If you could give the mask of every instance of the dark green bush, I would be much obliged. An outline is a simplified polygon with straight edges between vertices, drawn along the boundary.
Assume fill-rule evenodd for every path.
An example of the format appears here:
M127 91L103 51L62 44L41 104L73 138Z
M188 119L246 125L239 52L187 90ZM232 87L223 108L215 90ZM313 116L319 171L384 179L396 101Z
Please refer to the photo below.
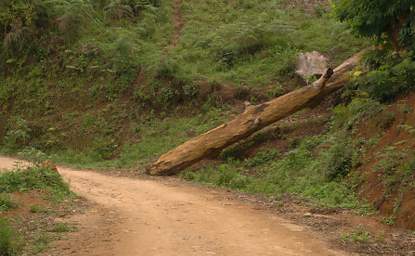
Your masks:
M344 138L340 141L339 139L326 153L326 167L325 174L326 178L330 181L343 178L348 175L352 168L353 146L350 140Z
M411 0L396 0L392 1L388 0L379 0L375 1L371 0L335 0L335 10L338 17L341 21L347 21L355 32L362 36L371 37L375 37L381 41L386 38L393 46L397 50L402 46L413 40L412 35L413 21L415 3Z
M410 57L408 57L396 63L389 63L381 65L380 67L370 72L366 75L357 80L358 88L369 93L370 96L377 100L384 101L388 101L392 100L401 94L409 91L415 89L415 61Z

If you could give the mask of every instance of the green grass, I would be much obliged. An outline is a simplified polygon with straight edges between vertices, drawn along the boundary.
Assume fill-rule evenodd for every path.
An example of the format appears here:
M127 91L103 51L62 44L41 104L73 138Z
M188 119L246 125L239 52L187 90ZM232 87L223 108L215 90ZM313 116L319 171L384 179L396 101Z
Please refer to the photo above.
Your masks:
M143 167L152 160L183 142L196 135L204 132L222 123L225 119L225 109L211 108L205 113L199 113L182 117L169 117L162 119L153 119L141 124L137 124L135 129L140 135L140 139L138 143L127 144L123 146L118 157L112 160L104 160L95 152L91 150L81 153L70 151L60 152L52 155L54 161L78 167L89 168L122 168Z
M263 157L264 152L260 152L258 156L242 161L233 161L223 164L218 167L212 166L195 172L190 170L182 174L183 179L199 182L216 186L229 188L244 192L269 196L277 198L285 194L291 194L312 201L319 205L326 207L336 207L358 209L368 207L360 202L354 192L347 184L340 181L330 181L326 176L326 156L317 156L312 153L315 148L323 142L322 138L318 137L314 137L303 141L299 146L278 159L275 159L271 153L271 157L267 159ZM256 171L256 175L248 175L253 167ZM258 163L258 158L261 159L259 166L251 163Z
M43 206L39 205L32 205L30 208L30 212L33 213L49 213L50 211L49 209Z
M17 205L12 199L10 195L11 194L4 193L0 193L0 212L5 211L16 208L17 206Z
M332 64L336 65L344 59L360 49L366 44L363 40L354 38L344 25L339 23L327 13L321 16L308 15L295 10L284 10L276 1L270 0L263 1L251 0L240 2L228 2L219 0L207 1L188 1L183 1L183 14L186 22L178 48L173 52L171 58L176 59L185 72L195 78L222 83L229 83L254 87L261 87L280 80L284 80L293 74L296 56L301 52L317 50L331 57Z
M55 171L43 168L37 167L33 167L26 169L20 169L10 172L0 173L0 193L26 192L34 190L42 191L48 194L51 200L56 201L60 201L72 195L72 193L70 192L68 184L64 182L61 176Z
M16 233L5 218L0 218L0 256L18 256L21 251L22 246L20 240L20 239Z
M31 251L35 254L41 253L47 249L49 245L52 240L52 238L49 234L42 232L38 234L37 235L34 240L32 245L31 246Z
M52 229L51 228L50 232L57 233L64 233L76 231L76 228L66 223L56 223Z
M364 243L368 243L372 237L372 235L366 230L363 227L359 226L354 230L348 233L346 233L341 236L341 240L345 241L345 242Z

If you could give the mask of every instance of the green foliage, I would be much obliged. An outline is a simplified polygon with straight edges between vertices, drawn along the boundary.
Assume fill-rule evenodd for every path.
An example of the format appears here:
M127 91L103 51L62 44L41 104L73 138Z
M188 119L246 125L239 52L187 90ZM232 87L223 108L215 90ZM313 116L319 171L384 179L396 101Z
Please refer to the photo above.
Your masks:
M56 223L52 229L51 228L50 232L59 233L61 233L72 232L76 230L75 227L72 226L66 223Z
M16 117L11 120L9 120L8 125L4 139L4 143L7 149L8 148L14 149L23 147L27 145L31 137L30 136L31 129L29 127L26 121L20 117Z
M407 58L389 63L385 63L378 68L371 71L357 80L357 87L366 92L373 98L381 101L390 101L394 99L398 96L415 88L415 60L411 57L407 57Z
M65 183L60 175L55 171L44 168L36 167L32 167L32 168L16 170L12 172L6 172L0 174L0 193L25 192L25 191L38 190L44 191L49 193L52 199L59 201L71 195L68 184Z
M335 8L338 18L343 21L347 21L356 32L360 35L370 37L374 36L380 39L385 35L394 44L395 48L399 48L399 45L409 43L413 38L413 32L414 20L413 20L415 5L412 0L394 0L396 1L382 0L375 1L369 0L335 0ZM406 40L403 42L400 40Z
M48 248L48 246L51 241L51 236L50 236L46 233L42 232L36 236L33 242L33 246L32 251L33 249L34 254L36 254L40 253L44 251Z
M293 194L310 200L320 205L328 207L336 207L355 208L364 207L358 201L356 197L349 187L339 180L335 181L331 181L326 178L327 171L326 156L320 157L313 155L312 151L322 142L322 138L318 137L305 139L298 147L288 153L280 159L270 161L259 169L260 174L256 176L246 176L243 164L242 166L237 162L225 164L218 167L208 167L196 172L192 171L186 171L181 176L186 179L222 187L227 187L249 193L260 194L276 197L286 194Z
M325 175L330 182L337 179L341 179L348 175L352 169L353 165L353 156L354 152L353 143L349 137L343 135L336 138L335 143L331 146L329 150L322 154L326 154L326 173Z
M0 256L18 256L21 250L21 245L20 240L6 219L2 218L0 218Z
M333 119L331 124L333 129L339 129L350 130L356 127L360 122L366 118L373 117L381 112L384 108L380 103L372 99L363 97L356 97L348 104L342 104L335 107L333 111L334 112Z
M48 213L49 211L50 210L45 207L40 205L32 205L30 208L30 212L33 213Z
M300 52L317 50L333 57L335 64L358 49L365 44L351 36L344 26L326 14L320 17L311 16L291 10L286 10L273 0L260 1L250 0L233 3L219 0L212 1L183 1L183 14L186 21L186 26L182 32L180 43L173 53L185 71L196 78L204 78L221 83L231 82L237 85L243 85L257 87L273 84L279 80L285 81L294 75L296 58Z
M9 210L17 207L17 204L13 202L10 195L6 193L0 193L0 212Z
M248 167L255 167L260 166L264 164L268 163L276 158L279 154L277 150L273 149L269 150L265 150L257 152L254 157L247 159L244 164Z
M341 236L341 239L344 241L350 242L365 243L369 242L372 236L370 233L361 226L359 226L359 227L349 233L346 233Z
M127 144L119 148L120 152L117 158L111 159L101 159L105 154L113 152L113 149L103 148L90 148L84 152L75 152L71 150L52 155L52 159L64 163L77 166L97 168L106 168L110 167L114 168L143 166L147 164L156 157L194 136L202 133L220 124L225 120L226 112L222 109L211 107L207 113L189 113L188 115L180 117L167 117L163 119L156 118L152 118L144 122L136 123L134 130L140 137L139 142ZM98 152L97 153L97 149L102 149ZM99 152L104 154L97 155Z

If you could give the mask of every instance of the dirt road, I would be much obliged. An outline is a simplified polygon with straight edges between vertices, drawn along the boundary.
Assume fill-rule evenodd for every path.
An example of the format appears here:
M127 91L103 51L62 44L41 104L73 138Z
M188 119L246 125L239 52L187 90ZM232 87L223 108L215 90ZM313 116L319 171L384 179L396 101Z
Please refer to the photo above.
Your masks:
M74 191L92 202L92 208L85 213L69 220L78 224L80 231L69 234L65 240L58 241L46 255L111 256L181 256L196 255L245 256L267 255L278 256L305 255L309 256L342 255L347 254L329 249L327 244L301 226L295 225L265 210L261 210L250 204L227 199L225 193L175 182L109 176L89 171L77 171L65 168L59 168L60 172L70 184ZM8 162L0 158L0 166Z

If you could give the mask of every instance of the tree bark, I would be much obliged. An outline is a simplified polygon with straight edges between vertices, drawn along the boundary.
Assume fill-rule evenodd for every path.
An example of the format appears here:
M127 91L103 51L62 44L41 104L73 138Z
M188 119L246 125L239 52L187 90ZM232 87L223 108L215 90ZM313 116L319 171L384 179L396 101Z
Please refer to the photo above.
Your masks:
M278 121L308 106L322 100L326 96L343 87L346 82L350 80L350 73L358 64L362 56L362 52L347 60L333 71L332 69L328 69L322 77L310 86L304 87L262 104L255 106L247 107L245 111L232 120L218 127L196 137L188 141L163 155L147 169L148 173L152 175L172 175L197 162L204 158L215 154L227 147L249 136L265 127Z

